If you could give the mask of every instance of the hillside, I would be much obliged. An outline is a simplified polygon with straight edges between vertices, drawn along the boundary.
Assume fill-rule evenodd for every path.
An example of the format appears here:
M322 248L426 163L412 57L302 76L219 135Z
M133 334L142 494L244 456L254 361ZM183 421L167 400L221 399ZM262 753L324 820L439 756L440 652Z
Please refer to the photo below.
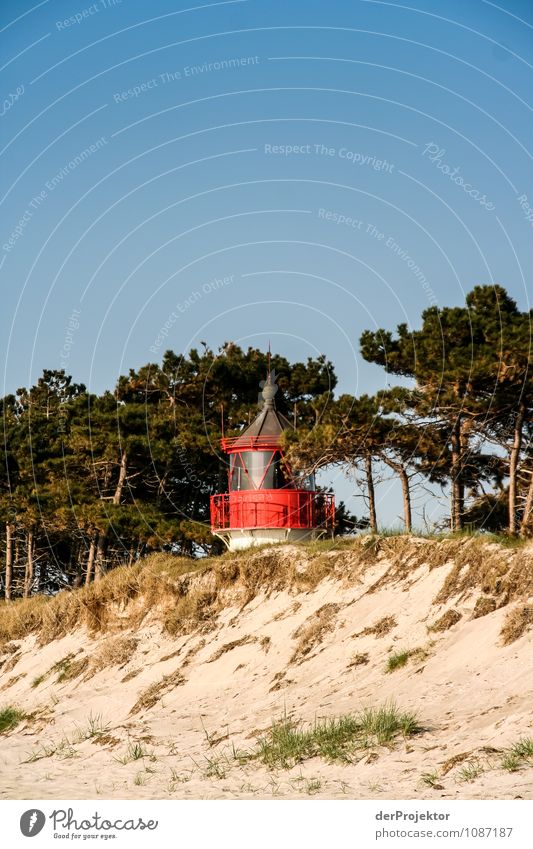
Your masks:
M532 647L533 605L533 546L510 548L476 538L427 539L364 535L350 542L277 547L197 562L156 555L129 569L116 569L99 583L46 600L37 598L0 607L0 793L3 798L309 798L531 798L533 785Z

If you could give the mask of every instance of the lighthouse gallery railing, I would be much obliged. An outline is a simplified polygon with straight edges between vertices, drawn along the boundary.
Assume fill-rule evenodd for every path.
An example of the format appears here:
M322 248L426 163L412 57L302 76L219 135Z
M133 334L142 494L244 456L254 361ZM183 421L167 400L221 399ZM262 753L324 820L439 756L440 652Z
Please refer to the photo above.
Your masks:
M335 516L334 497L330 494L303 490L281 489L230 492L211 496L211 523L214 531L236 528L241 529L266 528L319 528L327 530L333 530Z

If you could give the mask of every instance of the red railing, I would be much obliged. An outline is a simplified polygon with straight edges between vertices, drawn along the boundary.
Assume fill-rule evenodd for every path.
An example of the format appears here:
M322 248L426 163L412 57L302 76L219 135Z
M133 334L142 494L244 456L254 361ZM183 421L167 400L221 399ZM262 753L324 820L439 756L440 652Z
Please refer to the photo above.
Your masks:
M280 436L275 435L267 436L262 435L249 437L242 435L240 436L230 437L221 439L221 446L224 451L230 451L237 448L243 450L263 448L275 448L279 446L281 441Z
M335 510L334 495L300 490L282 489L284 490L260 490L233 492L211 496L211 525L213 531L228 529L281 528L311 529L316 528L330 530L334 528Z

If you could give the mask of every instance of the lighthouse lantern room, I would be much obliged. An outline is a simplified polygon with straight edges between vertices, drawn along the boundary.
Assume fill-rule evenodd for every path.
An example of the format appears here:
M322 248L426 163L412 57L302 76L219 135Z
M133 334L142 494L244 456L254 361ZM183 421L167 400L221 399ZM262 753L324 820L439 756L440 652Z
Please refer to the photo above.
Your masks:
M314 475L304 476L293 473L283 461L281 438L284 431L294 428L291 422L276 409L275 396L278 389L273 372L269 371L262 393L263 407L253 422L240 434L232 438L223 438L221 442L222 449L228 456L228 492L211 496L211 528L213 533L223 539L230 551L235 551L259 544L312 539L333 532L335 511L334 496L316 490Z

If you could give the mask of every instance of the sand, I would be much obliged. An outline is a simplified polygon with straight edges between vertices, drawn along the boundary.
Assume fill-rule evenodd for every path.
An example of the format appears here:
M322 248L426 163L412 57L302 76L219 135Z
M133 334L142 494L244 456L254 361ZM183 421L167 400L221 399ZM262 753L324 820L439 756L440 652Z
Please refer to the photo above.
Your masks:
M0 707L14 704L30 716L10 732L0 736L0 797L10 799L329 798L438 799L533 798L533 761L521 764L514 773L501 767L503 752L521 738L533 736L532 631L503 647L500 634L509 606L472 620L479 587L437 605L432 603L454 564L431 568L423 563L402 577L375 587L391 565L382 559L370 564L359 580L324 579L310 592L287 590L258 594L245 605L226 606L214 623L201 624L191 633L173 638L163 632L155 610L139 628L91 638L83 628L40 648L35 634L15 643L20 647L4 661L0 681ZM287 769L270 770L256 760L240 763L233 751L254 749L258 735L284 714L308 722L381 704L392 699L402 709L415 711L425 731L390 747L376 747L345 765L312 758ZM66 657L90 664L73 679L60 681L53 666ZM440 633L427 628L451 608L461 614L460 621ZM386 672L388 657L400 650L417 650L402 668ZM286 555L296 559L302 555L297 547ZM374 624L388 616L387 622L372 633Z

